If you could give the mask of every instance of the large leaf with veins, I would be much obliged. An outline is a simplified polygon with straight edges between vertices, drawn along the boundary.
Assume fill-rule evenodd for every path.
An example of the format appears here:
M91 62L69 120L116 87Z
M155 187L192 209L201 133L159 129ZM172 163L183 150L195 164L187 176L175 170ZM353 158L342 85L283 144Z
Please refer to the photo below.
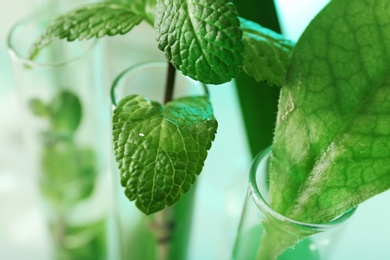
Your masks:
M295 219L318 223L327 221L373 196L390 188L390 75L389 71L390 57L390 1L339 0L331 2L312 22L299 40L294 50L286 81L286 86L282 89L273 149L271 180L271 203L279 211Z

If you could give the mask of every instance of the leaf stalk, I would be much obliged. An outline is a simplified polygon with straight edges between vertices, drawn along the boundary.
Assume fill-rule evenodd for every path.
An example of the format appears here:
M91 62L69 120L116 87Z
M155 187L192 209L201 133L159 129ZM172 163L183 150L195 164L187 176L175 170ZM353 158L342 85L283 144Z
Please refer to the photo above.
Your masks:
M173 99L174 88L176 71L175 67L171 64L173 63L168 62L167 77L166 82L165 95L164 102L165 104L169 102Z

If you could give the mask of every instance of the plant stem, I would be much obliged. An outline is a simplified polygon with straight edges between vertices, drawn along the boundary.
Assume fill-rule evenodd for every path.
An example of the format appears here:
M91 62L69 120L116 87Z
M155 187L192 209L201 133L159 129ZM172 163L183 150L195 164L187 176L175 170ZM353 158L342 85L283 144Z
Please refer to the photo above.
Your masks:
M159 212L155 213L153 221L151 224L152 231L156 240L156 259L161 260L167 260L186 259L189 241L193 213L194 201L196 189L196 185L188 191L176 204L171 207L168 207Z
M312 230L303 228L300 226L296 225L286 222L274 221L270 219L265 219L262 224L263 224L264 232L262 236L262 240L256 259L259 260L276 260L285 250L289 248L293 248L298 242L304 238L319 232L319 231Z
M155 218L152 224L152 229L156 240L157 248L156 254L158 260L167 260L169 257L170 246L171 238L174 227L173 213L171 207L168 207L163 210L155 214ZM173 98L175 79L176 70L172 64L168 62L167 74L166 81L164 102L165 104L171 101Z
M174 227L173 213L171 207L168 207L163 210L155 213L154 219L151 226L156 242L156 259L161 260L167 260L169 257L170 248L170 244Z
M164 103L168 103L169 102L173 99L174 87L176 70L173 65L169 62L168 61L167 78L166 83L165 94Z

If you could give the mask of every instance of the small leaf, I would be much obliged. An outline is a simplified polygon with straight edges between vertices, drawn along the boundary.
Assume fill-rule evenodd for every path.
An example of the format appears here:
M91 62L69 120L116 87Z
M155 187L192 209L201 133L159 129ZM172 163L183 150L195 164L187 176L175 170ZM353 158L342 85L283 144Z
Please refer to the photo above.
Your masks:
M136 95L131 95L120 101L114 112L113 121L113 136L116 159L121 176L121 183L125 188L125 194L131 200L135 200L137 207L146 214L151 214L171 205L179 200L182 194L190 189L191 184L195 182L196 177L201 171L209 149L214 138L217 127L217 122L214 118L209 100L205 97L187 97L178 99L168 103L165 107L157 103Z
M106 245L107 241L107 224L105 218L101 218L96 220L94 219L88 221L84 221L80 223L68 221L64 224L63 223L56 225L55 229L62 233L62 240L56 242L61 242L61 250L59 254L61 259L85 260L88 259L100 260L109 258Z
M287 70L287 68L294 45L294 43L288 40L281 35L271 30L253 22L240 18L241 26L244 36L244 53L243 68L244 72L253 77L259 82L262 81L266 81L271 85L275 84L278 86L282 86L284 82Z
M50 114L49 113L47 106L40 100L36 98L35 98L31 100L30 101L28 105L30 109L33 114L39 117L46 117Z
M63 90L56 96L52 99L47 109L50 115L50 120L53 131L73 133L78 127L81 121L82 113L82 107L81 103L79 99L76 95L69 91Z
M69 41L88 39L94 37L100 38L107 35L110 36L121 34L125 34L130 31L133 27L139 24L144 19L144 14L136 11L141 8L132 8L124 4L105 2L100 3L90 4L70 12L57 18L49 27L39 40L34 44L30 55L30 59L34 59L42 48L51 42L56 39L66 39Z
M96 159L94 152L90 149L76 147L72 141L63 139L52 143L48 143L44 148L42 155L42 174L40 182L41 189L45 196L45 198L54 203L58 206L71 204L75 202L86 198L92 194L97 174Z
M185 75L204 83L215 84L220 84L228 81L237 76L241 69L243 51L242 32L239 27L239 22L235 7L231 1L225 0L158 0L156 9L155 28L157 36L158 46L165 54L168 60Z

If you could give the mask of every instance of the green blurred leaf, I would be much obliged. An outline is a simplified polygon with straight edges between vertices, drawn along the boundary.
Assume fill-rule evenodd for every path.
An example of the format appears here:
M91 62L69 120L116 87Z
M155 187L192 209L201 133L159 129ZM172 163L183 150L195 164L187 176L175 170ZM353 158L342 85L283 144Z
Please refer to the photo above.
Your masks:
M154 17L156 4L156 0L110 0L106 2L116 3L118 2L123 4L132 9L136 13L145 14L145 20L149 22L152 26L154 23Z
M58 95L53 98L47 108L50 115L50 120L53 132L66 132L71 133L75 132L79 125L81 121L82 115L82 107L81 102L77 96L71 92L67 90L62 90Z
M263 27L256 23L240 18L241 26L244 36L244 53L243 68L244 72L253 77L259 82L261 81L265 81L271 85L274 84L281 87L284 83L288 65L294 45L294 43L288 40L281 35L267 28Z
M36 98L35 98L31 100L30 101L28 105L33 114L40 117L45 117L49 116L49 112L47 106L40 100Z
M180 0L159 0L157 2L155 22L156 36L158 43L158 47L163 51L170 62L185 75L204 83L217 84L227 82L236 77L240 71L243 53L242 32L239 27L239 22L235 7L231 1L225 0L202 0L198 1Z
M90 4L77 9L55 19L38 41L34 44L30 55L30 59L34 59L42 48L51 42L56 39L66 39L69 41L88 39L94 37L100 38L107 35L110 36L121 34L125 34L130 31L133 27L139 24L144 18L144 13L141 7L139 7L140 1L136 1L134 6L118 3L105 2ZM142 10L142 14L138 12Z
M187 192L197 176L201 171L209 149L214 139L217 127L217 122L214 118L210 102L207 97L186 97L169 102L165 107L157 103L136 95L131 95L120 101L114 112L113 121L113 138L116 158L121 175L121 183L125 188L125 193L130 200L135 200L137 207L147 215L163 209L165 206L169 206L178 201L183 193Z
M86 198L92 194L97 174L97 163L95 155L93 151L89 149L81 148L76 147L71 141L65 140L47 144L42 155L42 174L40 184L46 199L58 204L59 207L73 203Z
M58 250L57 259L66 260L87 260L85 259L101 260L108 259L107 245L106 226L106 221L97 221L99 222L94 222L83 225L76 225L78 226L67 224L64 228L64 236L61 242L63 243Z

